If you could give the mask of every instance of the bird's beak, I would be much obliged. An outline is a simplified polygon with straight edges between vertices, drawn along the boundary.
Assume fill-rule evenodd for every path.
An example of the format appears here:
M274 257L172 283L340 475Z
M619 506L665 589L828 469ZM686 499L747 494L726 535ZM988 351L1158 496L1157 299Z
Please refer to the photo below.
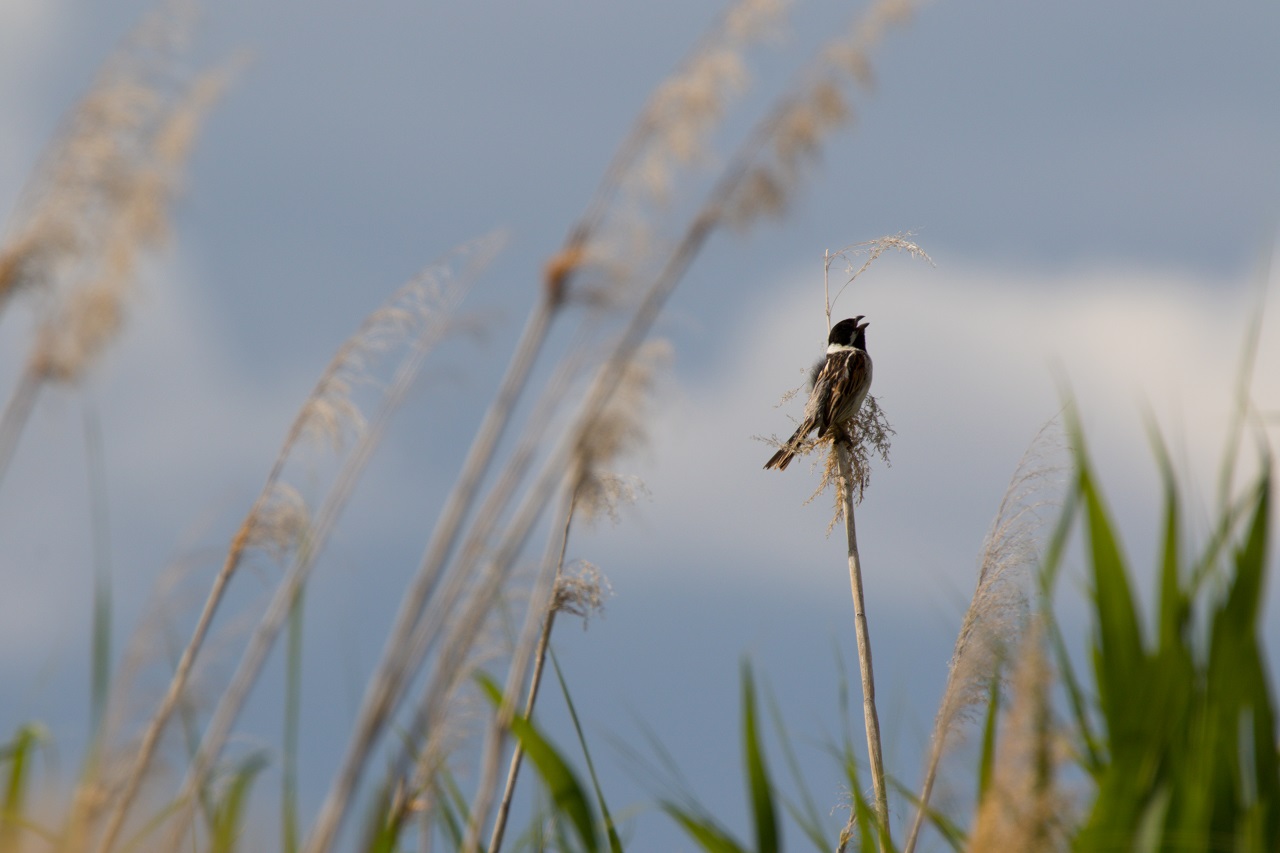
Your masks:
M860 327L859 324L860 321L863 320L865 315L857 315L853 318L854 324L855 322L855 327ZM866 325L865 323L861 325Z
M856 329L860 331L866 329L870 325L869 321L865 322L860 322L856 324ZM861 320L862 318L861 316L856 319Z

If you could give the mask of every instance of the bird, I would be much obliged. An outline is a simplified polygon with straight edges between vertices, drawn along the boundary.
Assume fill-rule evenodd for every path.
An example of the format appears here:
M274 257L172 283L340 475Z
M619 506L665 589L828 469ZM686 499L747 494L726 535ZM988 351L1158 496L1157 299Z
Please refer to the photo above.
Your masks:
M764 469L785 470L809 434L816 431L819 440L841 427L857 414L870 388L873 369L872 360L866 349L866 329L870 322L863 322L864 314L838 322L830 331L825 359L816 366L811 376L811 390L800 425L787 441L764 465Z

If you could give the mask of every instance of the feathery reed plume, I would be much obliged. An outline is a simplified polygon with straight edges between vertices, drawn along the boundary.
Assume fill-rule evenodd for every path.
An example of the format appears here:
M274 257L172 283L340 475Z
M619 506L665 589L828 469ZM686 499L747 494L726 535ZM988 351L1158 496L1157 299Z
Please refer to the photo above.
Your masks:
M704 91L703 107L727 100L729 75L708 71L731 64L726 54L716 63L704 63L699 56L713 50L741 51L768 30L782 5L774 0L739 0L717 23L690 60L657 90L612 161L584 214L544 268L542 298L529 317L491 405L478 428L459 475L441 511L417 573L404 596L377 669L368 686L347 752L315 826L312 850L328 849L374 741L403 697L404 688L438 631L425 615L448 560L463 533L463 523L478 496L480 486L546 340L553 320L573 294L572 283L591 267L600 278L577 291L587 303L609 304L618 300L599 297L615 285L620 271L632 272L627 264L612 260L619 252L602 248L611 241L599 236L608 222L635 223L634 211L646 194L635 190L650 184L635 177L647 171L636 164L658 162L662 149L681 137L677 127L692 119L673 92ZM612 372L638 344L662 301L707 234L702 225L694 225L692 242L687 233L676 265L656 274L649 296L635 312L631 331L624 333L609 364ZM513 453L489 510L480 512L475 531L496 521L529 465L541 433L531 425L526 428L524 451ZM537 408L543 427L569 387L563 376L549 383ZM563 362L571 365L577 358L570 354ZM719 82L707 87L707 74Z
M737 0L724 11L675 71L655 88L603 175L601 184L549 269L559 274L547 278L564 294L565 272L591 273L577 291L583 299L596 304L614 304L623 299L626 286L637 279L636 270L641 258L662 254L650 251L650 225L656 212L670 208L675 189L694 184L686 179L688 172L716 164L710 152L710 138L750 79L744 57L754 45L778 33L790 0Z
M860 505L871 482L871 459L873 455L889 467L892 436L896 435L876 397L868 393L858 413L841 434L832 434L822 437L807 437L797 444L798 453L809 453L820 447L833 446L837 440L850 452L849 482L854 493L854 506ZM833 451L824 456L818 485L806 500L806 504L815 500L830 487L834 487L834 511L827 529L828 535L844 517L842 489L843 480L839 460ZM775 435L769 442L777 446L782 445Z
M560 548L546 601L538 597L530 601L522 642L516 646L503 709L496 716L490 738L494 754L500 754L501 739L506 736L516 691L524 688L524 667L518 665L531 640L533 630L541 621L541 630L532 653L533 667L522 715L530 718L537 696L557 612L580 613L585 620L591 609L600 609L602 596L600 576L593 566L589 573L571 579L564 576L565 553L574 512L580 507L587 520L603 512L616 520L618 500L624 481L604 469L618 457L645 442L644 411L651 392L656 366L670 360L670 345L661 339L648 342L630 363L619 386L593 428L579 446L577 456L571 464L578 476L572 490L560 540ZM509 764L508 773L488 847L489 853L496 853L500 849L523 755L522 745L516 744ZM487 815L473 809L473 823L480 826ZM481 780L481 796L492 787L493 779Z
M91 90L73 111L24 194L16 220L0 249L0 312L17 291L33 291L41 296L43 317L38 326L23 375L0 420L0 480L4 474L42 386L49 382L71 384L79 381L121 329L140 253L158 247L166 237L169 207L180 187L183 168L204 115L228 84L234 64L206 71L184 86L176 74L178 48L186 39L190 16L189 4L172 2L150 15L106 62Z
M833 252L829 251L824 253L824 291L828 332L831 326L832 306L849 286L861 275L868 270L879 257L890 250L905 252L912 257L923 260L931 266L935 266L933 260L920 246L906 238L914 236L909 232L882 237L850 245ZM838 258L844 261L846 278L834 298L830 296L829 276L831 267ZM863 258L861 264L855 268L854 261L859 258Z
M279 630L381 435L389 417L403 399L430 350L449 332L457 303L500 246L501 238L493 235L465 245L418 276L369 317L356 334L342 345L292 424L264 488L238 530L159 711L149 725L121 796L97 849L110 851L164 726L182 695L183 687L225 589L250 547L273 544L290 565L245 651L230 687L219 701L179 797L173 838L179 837L190 813L190 799L201 788ZM297 512L281 512L281 475L297 444L306 436L320 435L336 442L351 432L359 435L313 521L301 528L296 527ZM353 386L369 378L369 356L398 345L407 349L373 421L366 427L349 395ZM284 547L280 547L281 535L287 535Z
M1052 681L1052 666L1047 658L1042 617L1036 615L1025 633L1011 678L1012 704L1005 720L989 787L981 799L967 848L974 853L996 850L1025 851L1029 853L1052 853L1069 849L1067 828L1070 822L1069 801L1056 785L1056 769L1060 759L1060 739L1054 723L1049 694Z
M743 152L749 153L729 170L739 172L724 199L720 216L730 224L743 230L763 216L779 216L784 213L807 165L818 159L826 135L852 122L855 116L848 90L850 83L863 88L871 86L870 55L890 27L906 23L915 5L909 0L878 0L854 17L848 31L828 41L788 96L782 99Z
M466 284L451 280L448 263L458 263L475 254L471 264L484 264L498 249L502 239L496 234L460 248L448 262L433 266L401 288L362 323L360 329L340 346L294 419L262 489L234 536L189 640L180 657L164 698L147 726L97 849L110 851L147 771L164 730L182 698L195 662L230 581L251 550L261 550L284 566L296 551L310 527L309 513L301 495L281 478L297 447L307 441L322 441L339 448L345 440L364 431L364 419L350 395L354 386L369 381L370 358L441 322L436 313L448 316L463 293Z
M903 852L914 850L948 739L965 718L965 713L983 702L992 679L997 676L1009 649L1015 644L1026 620L1026 585L1037 558L1038 538L1042 522L1039 511L1052 501L1044 495L1062 468L1049 458L1061 443L1055 418L1040 429L1017 466L984 543L977 586L961 626L951 658L946 687L935 719L930 753L916 811Z
M305 848L310 853L330 849L374 743L403 698L405 686L418 670L444 625L458 617L444 605L456 599L459 582L448 582L438 598L434 592L443 577L470 578L484 555L485 577L504 578L538 520L564 487L566 471L581 437L589 433L664 304L711 233L730 220L729 213L742 207L735 202L761 151L778 133L780 108L764 118L723 171L701 207L669 250L651 255L660 260L633 258L632 281L647 281L638 299L630 300L624 327L612 342L611 351L582 401L570 426L523 491L535 448L548 419L527 428L521 442L535 442L515 451L470 530L461 555L446 574L445 568L496 448L497 439L508 425L515 401L529 379L531 366L541 349L551 321L570 294L570 279L582 273L590 242L605 215L625 210L615 197L626 171L611 172L586 217L573 229L559 255L547 264L543 298L532 313L493 403L479 429L455 487L447 499L418 572L406 592L379 666L370 682L349 746ZM562 402L570 384L557 380L547 385L534 411L554 411ZM497 519L518 495L520 499L492 549ZM876 34L883 30L883 8L897 3L873 7ZM811 95L810 87L802 87L783 104ZM583 329L599 325L595 311L589 313ZM629 150L621 156L625 164L637 162ZM874 37L854 41L865 48Z

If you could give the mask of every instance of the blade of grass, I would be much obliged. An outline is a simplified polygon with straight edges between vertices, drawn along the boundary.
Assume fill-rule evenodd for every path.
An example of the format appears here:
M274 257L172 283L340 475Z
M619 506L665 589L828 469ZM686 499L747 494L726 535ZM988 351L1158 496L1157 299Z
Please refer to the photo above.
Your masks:
M94 572L92 627L90 714L91 743L101 737L111 677L112 580L107 492L102 432L96 409L86 397L83 413L89 486Z
M817 850L825 851L830 844L823 831L823 823L815 801L807 785L796 754L783 722L781 710L773 691L769 689L766 694L770 715L790 774L799 791L799 803L794 803L784 796L781 797L784 807Z
M562 671L553 650L550 650L550 656L554 670L569 712L572 724L579 741L599 808L604 822L611 853L622 853L623 848L614 821L604 797L585 737L584 733Z
M583 847L591 853L600 849L593 809L574 773L561 755L533 724L519 715L511 717L510 731L521 742L530 760L537 769L550 795L556 811L569 818ZM475 678L496 709L502 706L503 692L494 680L480 672Z
M289 615L286 643L286 665L282 767L281 814L282 844L283 853L296 853L299 843L298 820L298 786L297 781L298 749L301 706L301 688L305 589L298 594Z
M25 816L26 800L31 781L34 750L44 738L42 729L34 724L25 724L19 728L14 737L9 743L0 748L0 766L7 761L9 765L3 801L3 810L0 814L0 850L16 849L15 839L20 828L30 825Z
M226 792L216 806L214 823L211 828L210 848L213 853L235 853L243 828L250 791L256 778L267 766L269 761L265 753L257 752L244 759L235 770Z
M978 799L980 803L990 787L993 775L1000 703L1000 680L998 676L992 678L989 690L989 697L985 713L979 763L978 786Z
M742 665L742 745L744 762L747 772L749 802L754 820L755 846L758 853L776 853L780 844L772 788L756 723L756 702L754 681L749 664L744 661Z
M687 810L672 802L664 801L659 804L661 809L678 823L685 832L708 853L747 853L747 851L722 829L711 820Z

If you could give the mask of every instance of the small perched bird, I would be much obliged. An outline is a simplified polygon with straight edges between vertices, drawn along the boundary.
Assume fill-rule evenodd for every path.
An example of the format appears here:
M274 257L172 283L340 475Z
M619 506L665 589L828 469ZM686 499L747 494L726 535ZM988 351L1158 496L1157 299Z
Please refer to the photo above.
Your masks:
M816 430L819 440L853 418L861 407L872 381L872 361L866 350L865 331L870 322L862 322L863 314L837 323L830 331L826 358L813 373L811 392L805 407L803 419L796 431L764 465L765 469L785 469L796 454L805 438Z

